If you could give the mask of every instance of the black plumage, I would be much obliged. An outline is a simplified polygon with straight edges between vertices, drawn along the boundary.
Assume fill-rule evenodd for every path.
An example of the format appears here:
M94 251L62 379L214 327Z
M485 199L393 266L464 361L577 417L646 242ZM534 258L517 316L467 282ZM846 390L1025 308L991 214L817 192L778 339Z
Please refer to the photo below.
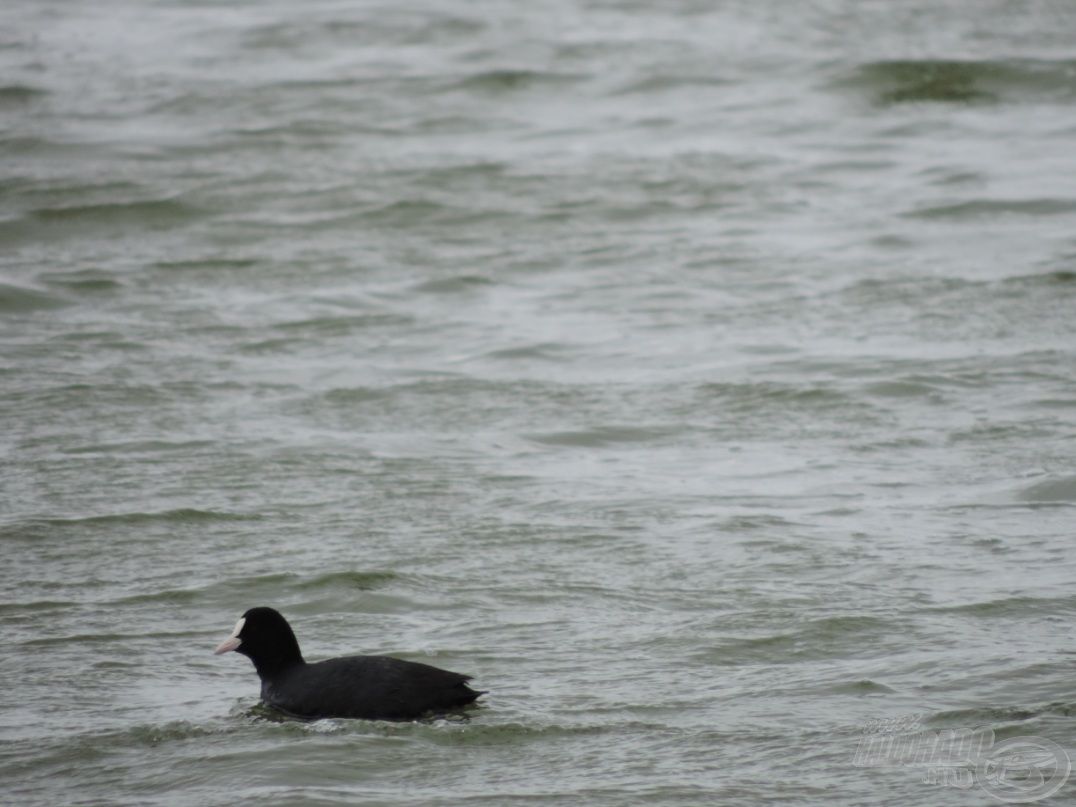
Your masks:
M468 687L469 676L418 663L385 656L350 656L309 663L304 660L294 633L285 618L273 608L257 607L245 613L231 636L218 646L216 654L234 650L251 658L261 680L261 698L265 703L286 714L307 719L328 718L351 718L405 720L456 710L471 703L483 693Z

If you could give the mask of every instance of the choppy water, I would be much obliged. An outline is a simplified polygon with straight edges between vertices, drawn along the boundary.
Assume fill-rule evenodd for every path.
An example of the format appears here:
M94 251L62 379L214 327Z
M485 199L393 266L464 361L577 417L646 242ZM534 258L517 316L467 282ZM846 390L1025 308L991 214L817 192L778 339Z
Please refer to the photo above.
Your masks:
M1076 753L1076 560L1076 9L1068 2L746 2L503 2L57 2L9 0L0 11L0 446L0 626L0 774L6 803L151 805L508 804L972 804L988 796L924 783L924 769L852 765L868 719L918 716L924 729L989 727L1001 738L1039 734ZM490 694L469 719L416 724L275 722L257 706L257 680L246 659L209 654L244 608L270 603L291 616L308 657L383 651L471 673Z

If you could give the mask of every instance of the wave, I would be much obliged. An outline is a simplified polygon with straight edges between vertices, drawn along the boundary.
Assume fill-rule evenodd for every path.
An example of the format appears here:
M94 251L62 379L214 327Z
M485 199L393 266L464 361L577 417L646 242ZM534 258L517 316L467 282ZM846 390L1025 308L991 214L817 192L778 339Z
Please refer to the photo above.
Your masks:
M1021 500L1031 502L1065 502L1076 503L1076 475L1053 478L1038 482L1019 491L1017 497Z
M412 287L414 291L425 293L439 294L467 292L493 285L493 280L477 275L460 275L451 277L434 279L422 282Z
M717 382L701 384L698 388L699 397L703 399L701 406L719 404L728 412L757 414L768 410L773 414L789 411L806 414L816 414L832 418L835 413L846 413L852 409L859 410L862 417L868 417L874 406L868 402L848 394L834 387L814 384L800 384L767 381L763 382Z
M537 359L548 361L556 361L567 347L564 343L552 342L542 342L512 347L492 350L481 355L486 359L500 360Z
M880 651L880 638L900 632L890 620L868 616L845 615L815 619L796 625L793 631L750 637L730 637L711 647L700 650L693 655L699 663L731 666L760 663L771 664L830 658L846 658L851 654L867 654L873 649Z
M19 313L45 309L61 308L71 304L67 300L59 296L35 289L0 282L0 313Z
M1076 199L1042 197L1025 199L970 199L952 203L922 207L903 213L904 217L921 219L961 221L1004 216L1041 216L1064 215L1076 212Z
M150 512L139 511L70 518L50 518L33 520L32 524L52 526L73 526L132 525L151 523L173 523L231 521L258 521L264 517L254 513L241 513L190 508L178 508L169 510Z
M97 293L117 291L123 288L124 284L104 271L96 269L89 269L66 272L49 272L38 276L40 280L54 286L58 286L76 293Z
M96 224L119 223L182 223L201 212L193 206L175 199L152 199L139 201L106 202L58 207L45 207L31 211L29 217L40 222L62 224L77 223Z
M908 60L879 60L859 65L833 82L833 86L861 92L878 104L887 105L918 102L975 104L1006 102L1065 102L1076 98L1076 85L1072 80L1076 60L1065 59L1059 60L1012 59L989 60L912 59Z
M658 441L682 432L683 428L664 426L645 427L615 426L605 426L581 430L543 433L527 435L530 440L547 446L594 448L623 444Z
M345 335L358 330L376 327L410 325L413 321L413 316L386 312L372 312L363 314L324 316L275 323L271 327L276 330L288 332L301 332L324 336Z
M1054 703L1036 707L999 706L959 709L942 711L924 718L924 724L934 726L950 726L967 727L991 724L1026 721L1048 714L1071 716L1076 712L1076 705L1063 703Z
M82 454L106 453L111 454L153 454L176 451L182 452L194 449L210 448L217 445L214 441L204 440L176 441L152 440L144 440L68 447L59 450L63 453L75 455Z
M0 222L0 243L12 244L43 239L64 237L80 238L99 229L111 233L117 229L139 229L147 227L162 229L182 226L204 213L201 209L176 199L152 199L137 201L121 201L38 207L23 213L21 217Z
M815 692L819 693L823 692L833 695L851 695L856 696L880 694L895 694L897 690L870 679L861 679L856 681L840 683L828 686Z
M980 617L1013 616L1046 616L1071 612L1076 605L1076 595L1071 596L1046 598L1041 597L1021 596L1005 597L977 602L924 608L924 612L958 614Z
M320 575L307 579L302 579L295 583L296 587L303 590L316 590L334 588L345 588L363 590L370 590L400 578L395 572L379 571L362 572L356 571L341 571Z
M200 602L218 593L225 594L232 600L255 598L262 593L278 596L282 589L291 589L309 592L335 591L340 589L370 591L400 578L396 573L381 571L366 572L350 570L317 575L312 577L289 572L231 578L199 587L183 589L172 589L123 597L112 601L113 605L133 605L149 603L179 603Z
M583 75L526 69L515 69L505 68L479 72L456 81L448 88L470 92L501 93L529 89L539 86L561 86L577 82L583 79Z
M10 84L0 86L0 107L7 106L21 106L38 100L48 95L47 91L41 88L25 84Z
M174 260L157 261L152 265L156 268L181 271L192 270L211 270L215 271L250 268L258 265L259 261L249 258L235 258L208 257L200 259Z
M615 94L624 95L660 92L682 89L696 90L702 88L727 86L730 82L716 75L698 74L655 74L630 82L615 92Z
M1004 279L1004 283L1017 285L1040 286L1051 287L1076 283L1076 271L1066 270L1052 271L1013 276Z
M41 600L39 601L17 602L12 602L0 603L0 614L7 614L25 612L50 611L68 608L78 605L78 603L71 601L63 601Z

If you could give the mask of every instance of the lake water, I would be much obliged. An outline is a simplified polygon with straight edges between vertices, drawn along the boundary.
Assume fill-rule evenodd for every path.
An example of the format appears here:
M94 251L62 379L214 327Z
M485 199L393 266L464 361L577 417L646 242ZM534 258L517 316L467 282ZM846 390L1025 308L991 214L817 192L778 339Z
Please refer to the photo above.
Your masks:
M992 730L994 741L1037 736L1076 754L1076 12L1071 0L715 2L437 0L258 2L8 0L0 11L0 618L0 780L7 805L564 805L993 804L974 765L951 782L934 762L857 764L865 734ZM258 681L247 659L210 653L247 607L273 604L291 619L308 658L377 651L470 673L489 694L467 717L403 724L352 721L281 722L257 705ZM1073 798L1071 782L1045 804Z

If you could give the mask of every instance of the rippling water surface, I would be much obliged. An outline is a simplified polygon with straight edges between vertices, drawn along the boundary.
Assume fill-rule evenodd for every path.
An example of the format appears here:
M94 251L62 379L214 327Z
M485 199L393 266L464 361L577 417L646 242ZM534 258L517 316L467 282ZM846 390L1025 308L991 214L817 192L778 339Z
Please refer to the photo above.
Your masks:
M10 0L0 11L0 552L0 672L0 772L9 804L177 805L588 804L972 804L988 796L925 782L925 768L853 765L868 719L913 720L922 731L987 727L1000 739L1036 734L1076 753L1073 526L1076 491L1076 10L1067 0L754 3L429 0L419 3ZM278 721L257 705L257 679L246 659L209 652L245 608L273 604L291 617L308 657L382 651L470 673L491 693L469 717L411 724Z

